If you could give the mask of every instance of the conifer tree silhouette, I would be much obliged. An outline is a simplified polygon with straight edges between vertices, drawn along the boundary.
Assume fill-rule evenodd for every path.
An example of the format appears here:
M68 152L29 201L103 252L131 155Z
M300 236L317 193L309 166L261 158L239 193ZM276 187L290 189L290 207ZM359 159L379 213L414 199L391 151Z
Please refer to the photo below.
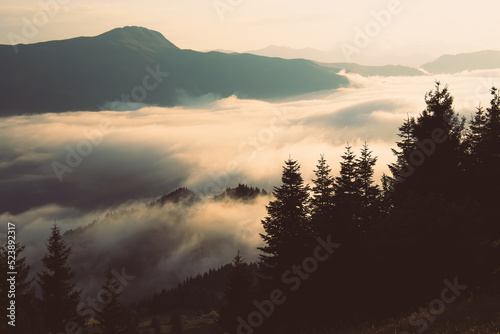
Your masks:
M283 184L279 187L275 187L273 193L276 199L270 202L267 207L268 215L262 222L265 233L261 234L266 246L259 247L263 254L260 255L261 265L260 267L262 276L267 279L279 279L284 269L288 267L305 255L307 250L314 241L314 233L310 219L310 197L309 193L310 189L304 182L300 172L300 166L297 161L290 159L284 163L282 180Z
M253 281L248 271L248 267L239 251L233 260L232 267L224 292L224 298L225 302L221 308L218 324L225 332L236 333L238 323L237 318L241 316L241 317L245 318L250 311L252 306L253 288Z
M64 332L66 323L73 322L80 324L81 320L76 311L80 296L80 291L75 291L73 281L74 274L69 266L68 261L71 250L61 235L59 226L54 224L51 231L51 234L46 244L47 248L47 252L42 259L45 269L38 276L38 282L42 291L42 298L41 303L45 327L48 332L57 333Z
M117 334L124 333L125 329L124 322L125 324L124 314L125 316L125 310L121 303L118 300L121 293L120 289L122 288L116 278L115 278L110 271L106 276L106 280L102 288L102 289L106 291L107 298L97 313L97 320L99 321L101 330L106 334Z
M0 247L0 306L7 308L10 302L8 296L10 289L10 285L8 272L16 272L15 279L15 288L16 316L15 327L6 324L10 319L6 317L0 321L0 332L5 333L34 333L40 330L41 324L40 311L38 306L39 300L36 298L33 285L34 279L29 279L29 273L31 268L27 263L26 258L20 255L26 247L16 242L15 247L11 247L7 244ZM8 263L12 261L10 250L15 250L16 255L14 269L9 268Z
M312 189L313 193L313 198L311 199L312 211L312 223L317 235L324 236L334 231L334 208L335 204L334 201L335 197L334 190L335 180L331 173L331 169L328 165L322 154L318 162L317 169L314 171L316 178L312 180L314 184Z

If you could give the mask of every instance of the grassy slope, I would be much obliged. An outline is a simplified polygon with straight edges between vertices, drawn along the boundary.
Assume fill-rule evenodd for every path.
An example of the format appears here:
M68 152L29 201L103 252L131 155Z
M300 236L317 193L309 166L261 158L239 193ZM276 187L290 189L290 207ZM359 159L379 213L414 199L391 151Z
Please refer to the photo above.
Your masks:
M214 311L206 314L186 313L181 316L183 327L183 334L199 334L212 333L218 318L218 314ZM171 314L164 314L157 317L161 320L162 328L161 333L171 333ZM148 333L155 333L151 326L152 317L143 320L140 324L138 333L142 334Z
M496 287L489 289L478 289L466 291L456 302L448 305L444 312L436 317L435 321L430 324L426 329L419 332L422 326L411 326L408 321L408 316L404 315L370 323L362 323L357 326L340 330L333 330L327 329L312 331L303 334L394 334L406 331L410 333L443 334L500 334L500 287ZM192 334L213 333L217 319L217 312L213 311L205 314L186 313L182 315L183 327L183 333ZM159 316L162 323L162 333L171 333L171 313ZM150 325L152 317L142 320L139 329L139 334L154 333Z

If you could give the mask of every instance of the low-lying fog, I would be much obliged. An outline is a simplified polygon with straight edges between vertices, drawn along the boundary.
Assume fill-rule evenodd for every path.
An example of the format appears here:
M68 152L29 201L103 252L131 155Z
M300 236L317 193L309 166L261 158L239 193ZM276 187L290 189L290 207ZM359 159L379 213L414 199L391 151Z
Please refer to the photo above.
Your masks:
M261 220L266 214L265 206L271 198L263 196L252 202L213 202L211 197L226 188L243 183L270 191L280 183L283 162L290 156L300 161L304 179L310 183L317 160L323 153L337 175L341 156L347 141L357 153L365 140L378 158L376 179L388 171L387 164L394 161L391 151L397 138L398 128L407 116L420 113L425 108L424 95L434 87L435 79L447 84L455 100L455 110L468 118L479 104L487 107L490 99L489 88L500 81L500 70L471 72L453 76L425 77L364 77L348 74L352 87L301 98L272 102L239 99L235 97L218 100L209 97L185 102L190 106L171 108L147 107L134 111L77 112L0 118L0 222L16 222L18 242L27 245L24 254L37 271L51 226L56 219L64 231L89 224L99 218L99 223L85 231L86 245L73 244L73 264L80 288L92 289L103 283L101 272L115 268L119 271L124 267L138 278L134 290L146 294L174 284L185 277L229 262L239 248L250 262L258 259L256 247L260 245ZM179 187L186 187L200 194L204 199L193 206L170 204L163 207L145 208L145 203ZM119 213L106 217L106 212L126 210Z

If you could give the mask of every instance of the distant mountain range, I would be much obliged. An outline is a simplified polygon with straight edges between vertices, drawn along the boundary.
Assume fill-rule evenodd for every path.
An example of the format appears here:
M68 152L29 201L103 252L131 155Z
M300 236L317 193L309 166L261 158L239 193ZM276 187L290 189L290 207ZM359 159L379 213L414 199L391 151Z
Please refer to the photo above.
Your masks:
M269 57L276 57L286 59L306 59L315 61L319 62L328 63L335 61L337 59L342 59L342 55L340 51L336 52L332 50L333 51L325 51L319 50L312 48L306 48L298 49L282 46L271 45L262 49L245 51L247 53Z
M271 45L261 49L248 51L245 53L249 53L263 56L276 57L287 59L294 59L301 58L324 63L344 62L345 57L340 48L336 48L324 51L311 48L306 48L298 49L282 46ZM384 66L388 64L394 64L412 67L417 67L424 63L433 59L433 57L421 54L416 54L404 56L389 55L374 57L369 57L362 54L354 56L354 61L367 64L371 66Z
M333 51L322 51L310 48L300 49L296 49L278 46L270 46L259 50L247 51L253 54L272 57L278 57L288 59L301 58L315 61L324 66L337 69L343 69L349 72L353 72L368 76L376 75L379 76L410 76L428 74L452 74L467 71L491 69L500 69L500 51L489 50L470 53L463 53L455 55L444 55L432 61L429 61L430 57L423 55L416 55L404 57L389 56L383 60L385 64L402 63L415 64L412 66L392 65L374 66L367 66L351 63L334 62L335 59L342 59L341 55ZM372 63L380 63L379 59L374 59Z
M425 64L421 67L430 73L436 74L445 73L451 74L466 71L490 69L496 69L500 68L500 51L489 50L485 51L481 51L472 53L465 53L454 55L444 55L433 61Z
M318 63L322 66L338 70L338 71L343 70L347 72L357 73L366 76L416 76L425 75L425 73L418 69L405 66L397 65L373 66L366 66L353 63Z
M97 111L102 109L131 110L144 104L164 106L181 105L190 99L210 94L215 98L223 98L236 94L239 98L273 99L332 89L349 85L348 79L338 73L342 70L368 76L411 76L431 74L454 73L471 70L500 68L500 51L484 51L473 53L443 56L418 68L396 65L376 66L367 66L351 63L331 63L322 51L309 48L300 50L281 47L270 47L256 52L267 56L246 53L202 52L179 49L158 32L139 27L126 27L115 29L95 37L81 37L65 40L13 46L0 44L0 116L5 116L29 113L58 112L84 110ZM282 59L282 58L309 58L317 61L302 59Z
M159 33L140 27L127 27L115 29L95 37L85 37L17 46L17 55L11 45L0 45L0 89L1 95L0 112L3 116L26 113L55 112L86 110L96 111L111 101L121 101L120 107L125 109L134 102L164 106L180 105L179 96L197 97L212 93L217 97L226 97L236 94L242 98L266 99L284 97L337 88L349 84L348 80L331 69L307 60L288 60L245 54L227 54L216 52L205 53L179 49Z

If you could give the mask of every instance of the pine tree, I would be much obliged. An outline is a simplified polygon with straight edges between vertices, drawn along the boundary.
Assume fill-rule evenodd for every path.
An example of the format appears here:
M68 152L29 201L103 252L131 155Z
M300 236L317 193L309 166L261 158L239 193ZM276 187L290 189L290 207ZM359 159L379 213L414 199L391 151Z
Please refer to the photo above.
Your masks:
M283 169L282 186L274 188L273 194L276 200L270 202L267 207L268 215L262 222L265 233L261 235L266 245L258 248L264 253L260 255L261 264L260 267L262 275L267 279L279 279L284 269L300 259L309 250L310 246L314 240L314 236L310 218L310 203L309 186L304 184L300 171L300 166L297 161L290 159L285 162Z
M366 143L362 146L360 157L356 161L355 167L356 177L356 182L359 186L360 206L360 211L361 225L362 233L366 233L370 222L373 223L374 219L378 218L380 208L379 207L379 199L380 191L377 185L374 185L373 174L374 176L374 167L377 161L377 157L372 157L372 151L370 151L368 146Z
M224 294L225 302L220 311L219 325L225 332L236 333L238 316L245 317L250 311L252 306L253 288L253 282L246 264L238 251L237 255L233 258L232 269L229 275Z
M101 306L97 313L97 319L100 324L99 326L104 334L116 334L123 333L125 329L124 323L125 321L124 316L125 310L119 301L121 286L115 277L111 273L107 273L105 284L101 288L107 292L107 299Z
M348 145L340 163L340 175L336 177L335 190L335 200L336 206L335 215L340 221L341 227L336 239L342 242L347 242L352 241L360 235L360 218L361 200L360 183L357 177L357 168L356 157L352 150L352 146Z
M416 192L424 195L430 193L441 194L450 199L460 198L465 190L457 180L463 179L462 170L462 163L465 153L463 142L465 119L459 117L455 112L453 106L453 98L449 92L447 85L443 88L440 83L436 82L435 89L427 93L425 98L426 108L418 117L414 129L414 135L417 140L416 144L422 153L419 161L416 168L411 186ZM441 139L437 142L432 139L437 137Z
M449 92L447 85L443 88L440 83L436 82L434 90L429 91L425 97L426 107L416 119L410 118L399 128L402 141L397 143L400 150L392 150L397 157L397 161L389 166L395 181L395 201L404 200L409 193L414 192L424 196L431 193L443 195L452 200L461 198L465 191L464 182L457 182L464 179L465 146L463 141L465 125L465 119L458 117L453 108L453 98Z
M468 139L471 143L472 149L472 153L476 158L476 164L488 163L498 158L500 151L500 99L498 90L493 86L491 90L492 99L490 102L490 106L485 111L479 107L470 127L471 131Z
M484 109L485 108L478 107L475 115L471 119L466 141L467 141L467 152L470 157L470 168L473 168L478 165L482 163L482 155L479 153L482 151L482 147L483 140L486 136L487 130L488 116Z
M396 163L390 164L389 167L390 170L393 175L393 179L397 182L403 182L405 178L410 176L410 171L408 168L408 162L410 154L417 148L415 143L417 141L414 135L414 130L416 123L415 118L408 116L404 123L399 127L399 131L398 135L401 139L401 141L396 143L400 151L392 149L393 154L397 157Z
M317 168L314 172L317 178L313 180L314 186L312 189L313 193L313 198L311 199L312 209L312 223L317 235L324 235L333 232L334 208L334 188L335 180L331 173L331 169L328 165L322 154L320 159L318 162Z
M428 92L425 97L426 107L418 117L414 129L414 134L417 139L421 140L432 137L432 133L435 129L440 128L448 135L450 135L450 139L455 141L460 140L464 129L465 120L460 118L455 112L453 106L454 100L449 91L446 85L443 89L440 82L435 82L435 89Z
M496 201L492 195L500 186L500 178L496 176L500 166L500 99L498 90L492 86L491 93L492 97L489 107L485 110L479 107L471 122L470 129L467 138L468 158L468 178L470 181L470 192L474 199L487 206L487 207L494 206Z
M499 90L492 86L491 93L493 96L490 108L487 109L488 113L488 124L487 131L488 129L487 138L487 148L489 149L490 157L497 161L500 156L500 99Z
M26 247L16 243L15 247L11 247L7 244L4 246L0 246L0 304L4 310L8 308L10 302L8 296L10 288L10 283L7 279L9 278L8 272L16 272L15 283L16 288L15 290L16 316L15 327L8 325L9 318L4 316L0 324L0 332L5 333L9 331L13 333L34 333L40 330L40 323L41 319L39 318L37 305L39 301L35 298L33 283L34 279L29 279L30 266L26 263L26 258L19 255ZM13 261L11 257L13 253L8 251L15 251L15 259L14 270L9 269L8 262Z
M356 157L352 150L352 148L349 144L346 148L346 152L341 157L343 161L339 164L341 165L340 174L336 179L336 183L335 190L339 201L346 202L351 198L357 197L359 194L359 187L360 189L359 179L357 179L356 164Z
M51 234L46 244L47 248L47 252L42 259L45 268L38 276L38 282L42 291L42 298L41 303L44 313L43 318L45 325L46 331L54 333L64 332L66 324L73 322L79 324L81 319L77 316L76 311L80 295L80 291L75 291L72 281L74 275L68 264L68 260L71 249L64 240L62 236L58 225L54 224L51 231Z
M356 161L356 177L360 186L360 193L362 201L362 208L365 209L367 208L375 202L379 192L378 186L374 185L373 177L374 175L374 167L377 161L377 157L372 157L372 151L370 151L368 146L366 143L362 146L360 157Z
M393 207L394 181L394 179L388 176L384 172L381 179L381 184L382 188L380 194L380 211L383 216L385 216L390 213Z

